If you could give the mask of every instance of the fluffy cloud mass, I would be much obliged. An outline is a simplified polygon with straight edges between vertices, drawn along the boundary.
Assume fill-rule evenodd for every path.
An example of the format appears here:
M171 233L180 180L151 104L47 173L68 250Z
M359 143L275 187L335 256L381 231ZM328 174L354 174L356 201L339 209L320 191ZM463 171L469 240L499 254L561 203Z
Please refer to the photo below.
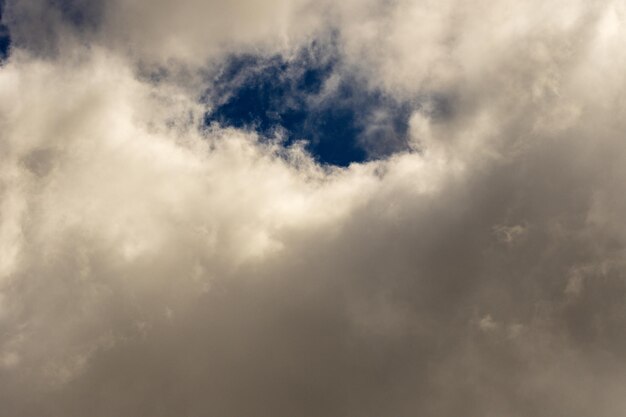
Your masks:
M482 1L373 0L340 2L296 0L67 1L7 0L1 17L11 42L0 68L0 411L8 417L263 416L451 416L619 416L626 408L626 193L626 49L626 4L620 0ZM272 111L256 124L223 118L211 123L207 117L239 94L241 103L272 103ZM333 165L315 152L342 143L354 131L353 143L367 156L344 166ZM258 99L259 71L273 71L280 86ZM304 104L318 116L308 120L293 110ZM290 138L288 129L298 122L304 137ZM245 57L241 70L231 70L238 57ZM324 132L313 145L307 133ZM271 129L258 128L266 120L276 120ZM246 118L259 108L245 108Z

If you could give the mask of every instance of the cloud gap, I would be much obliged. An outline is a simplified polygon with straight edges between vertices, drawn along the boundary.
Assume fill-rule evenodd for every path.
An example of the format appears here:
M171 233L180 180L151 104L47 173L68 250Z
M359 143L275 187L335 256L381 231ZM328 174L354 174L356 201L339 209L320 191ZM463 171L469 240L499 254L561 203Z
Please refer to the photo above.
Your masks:
M8 27L4 24L3 17L4 8L5 4L4 5L4 0L0 0L0 61L6 60L9 55L11 43L11 38L10 33Z
M363 80L345 70L334 45L314 43L290 57L275 55L270 57L248 54L231 56L219 70L205 99L214 104L205 117L205 125L218 124L224 126L251 129L266 137L281 136L287 146L301 140L308 142L306 148L319 163L346 166L351 163L383 158L408 149L407 137L409 117L415 106L408 101L399 101L379 90L370 88Z

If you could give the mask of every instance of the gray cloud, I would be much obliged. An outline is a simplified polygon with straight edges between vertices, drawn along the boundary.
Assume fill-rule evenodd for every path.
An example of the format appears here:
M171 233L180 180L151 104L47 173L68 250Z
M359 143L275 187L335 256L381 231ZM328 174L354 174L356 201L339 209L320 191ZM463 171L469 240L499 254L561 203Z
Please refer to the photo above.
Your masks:
M49 15L50 2L9 2L7 16L15 46L0 72L0 403L7 416L355 416L543 416L616 416L624 409L626 322L622 183L626 178L622 133L624 127L624 5L620 2L470 2L348 2L335 6L280 1L261 7L250 2L219 3L115 2L102 6L73 1ZM205 105L198 102L194 75L153 82L137 75L139 61L203 68L231 51L286 52L331 26L338 28L344 71L352 71L400 100L438 93L450 99L450 110L442 115L425 103L410 119L411 152L342 169L317 165L298 144L291 147L258 139L254 132L200 127ZM45 10L46 24L33 23Z

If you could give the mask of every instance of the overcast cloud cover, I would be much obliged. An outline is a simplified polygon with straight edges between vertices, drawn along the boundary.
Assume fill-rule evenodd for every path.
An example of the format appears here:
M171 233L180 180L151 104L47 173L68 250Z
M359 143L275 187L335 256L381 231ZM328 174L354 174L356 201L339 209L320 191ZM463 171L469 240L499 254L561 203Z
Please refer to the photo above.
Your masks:
M348 0L344 2L295 0L5 0L2 20L11 43L0 68L0 415L10 417L232 417L448 417L612 417L626 415L626 4L623 0L468 0ZM220 75L234 57L278 58L298 69L302 52L314 48L317 62L331 62L318 90L300 93L311 108L331 108L344 81L365 94L354 106L382 96L357 122L365 138L358 144L369 157L345 167L326 163L302 140L284 140L288 132L204 122L242 78L232 78L225 94ZM384 103L406 103L406 131L386 153L385 128L398 108ZM292 68L279 77L296 77Z

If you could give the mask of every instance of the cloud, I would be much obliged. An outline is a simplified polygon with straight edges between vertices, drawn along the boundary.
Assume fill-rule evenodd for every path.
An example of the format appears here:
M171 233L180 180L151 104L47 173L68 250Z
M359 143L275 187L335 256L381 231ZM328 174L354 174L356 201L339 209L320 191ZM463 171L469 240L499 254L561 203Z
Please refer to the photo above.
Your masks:
M305 40L321 26L324 5L313 7L314 3L304 0L277 0L260 4L253 1L228 2L224 1L207 2L195 0L186 0L181 2L161 1L134 1L90 2L82 0L50 1L40 0L30 0L26 2L7 2L6 15L17 44L43 54L64 50L85 42L102 44L150 64L167 65L169 60L193 66L207 66L208 60L233 51L287 51L300 41Z
M347 2L337 5L279 1L261 6L251 2L32 2L7 2L5 19L14 43L0 70L0 399L7 416L213 415L278 416L457 416L618 415L624 407L625 305L623 199L624 153L624 8L620 2L503 2ZM318 164L301 142L286 143L246 128L206 126L206 91L222 88L210 74L238 53L254 53L265 59L280 53L285 61L316 38L325 49L330 29L336 31L332 53L341 56L321 91L342 77L352 77L369 91L380 91L399 102L415 103L408 124L406 150L367 162L341 167ZM364 129L377 130L390 115L373 116ZM156 66L165 70L163 78L149 75Z

